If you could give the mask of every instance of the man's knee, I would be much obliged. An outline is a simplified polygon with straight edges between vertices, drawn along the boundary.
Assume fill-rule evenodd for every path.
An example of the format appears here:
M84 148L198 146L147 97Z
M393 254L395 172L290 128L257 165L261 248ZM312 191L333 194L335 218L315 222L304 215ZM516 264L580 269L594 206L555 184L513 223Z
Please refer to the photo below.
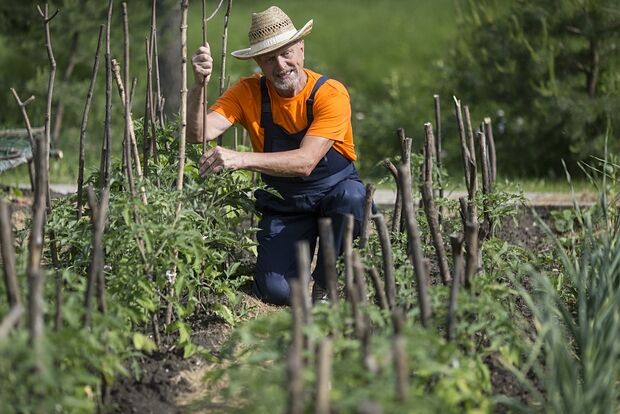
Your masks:
M354 180L345 180L337 185L329 194L326 198L324 207L326 211L323 213L328 213L353 214L357 220L361 220L363 215L364 203L366 195L366 191L365 187L361 182Z
M288 305L290 302L290 288L288 282L282 275L270 272L265 273L256 273L252 289L255 295L265 302L276 305Z

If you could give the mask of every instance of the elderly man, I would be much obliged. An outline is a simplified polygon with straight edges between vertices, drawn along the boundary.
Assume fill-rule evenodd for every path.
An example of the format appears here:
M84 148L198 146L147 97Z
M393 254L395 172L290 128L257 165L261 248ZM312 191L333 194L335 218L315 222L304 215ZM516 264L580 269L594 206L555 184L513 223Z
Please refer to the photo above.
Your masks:
M288 16L278 7L273 6L265 11L253 14L249 34L249 48L231 52L238 59L254 59L263 73L241 79L227 90L208 110L206 140L215 139L235 123L239 123L249 132L254 152L239 152L217 146L209 150L200 160L200 172L203 176L227 169L244 169L260 172L264 183L279 193L281 198L261 189L255 192L256 206L261 215L257 237L259 245L253 291L262 300L275 304L288 304L290 295L289 280L297 277L295 243L307 239L312 253L316 244L319 217L331 217L336 248L341 254L345 215L352 214L355 219L355 236L359 232L366 190L352 162L356 159L353 140L349 94L341 83L304 68L304 39L312 30L312 19L298 31ZM202 85L205 78L210 79L213 62L208 44L198 48L192 59L195 82L190 91L188 102L188 141L198 143L203 139L203 108ZM326 297L326 283L320 248L319 259L313 274L313 301L323 301Z

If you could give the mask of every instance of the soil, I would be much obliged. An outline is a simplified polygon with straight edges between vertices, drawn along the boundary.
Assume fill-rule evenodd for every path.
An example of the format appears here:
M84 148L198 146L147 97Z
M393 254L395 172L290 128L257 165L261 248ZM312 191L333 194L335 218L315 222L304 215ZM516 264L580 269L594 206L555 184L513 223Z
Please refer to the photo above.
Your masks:
M120 378L110 387L107 412L116 413L174 413L187 412L191 402L203 396L203 379L210 366L206 359L199 355L184 359L182 350L174 347L175 337L163 338L163 351L144 356L135 361L139 368L134 375ZM551 249L551 245L538 224L530 208L524 208L516 220L504 220L497 237L532 251L539 251ZM229 336L232 329L220 320L208 315L197 317L192 323L193 341L207 352L217 355L219 349ZM527 403L529 396L524 386L494 357L489 357L485 362L490 369L493 395L503 394ZM11 208L14 229L23 229L30 209L30 203L27 197L13 198ZM265 305L250 295L242 292L247 307L255 314L262 314L276 311L281 308ZM533 207L542 220L548 221L552 210L562 203L551 202L549 206ZM527 318L531 318L526 306L522 303L517 306ZM495 412L506 412L502 407L498 407Z

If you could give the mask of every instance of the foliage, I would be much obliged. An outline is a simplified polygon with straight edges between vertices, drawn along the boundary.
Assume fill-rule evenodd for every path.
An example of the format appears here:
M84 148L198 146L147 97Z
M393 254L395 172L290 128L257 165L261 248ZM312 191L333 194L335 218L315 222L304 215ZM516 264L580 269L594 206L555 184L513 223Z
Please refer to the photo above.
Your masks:
M242 172L227 172L202 179L198 174L197 161L200 155L198 147L188 148L184 191L176 190L178 155L176 140L177 121L157 130L158 154L156 162L151 159L147 179L137 183L135 195L126 190L127 182L120 173L120 162L115 159L106 232L104 236L107 314L94 311L92 328L83 327L86 281L91 261L92 211L87 208L78 220L76 212L77 194L57 200L48 218L47 231L54 234L59 250L59 270L64 289L62 323L57 331L51 331L53 316L48 316L42 364L31 346L25 329L18 329L8 339L0 341L0 399L3 413L19 409L23 412L92 412L101 394L102 380L110 385L119 374L126 374L125 365L132 356L156 349L150 319L157 314L166 335L189 356L198 350L191 340L192 327L189 321L198 312L208 312L230 324L236 323L235 309L239 287L247 281L251 256L256 253L251 229L247 223L248 214L253 212L252 190L256 187L249 174ZM27 230L17 235L18 269L24 269L28 234ZM55 288L52 283L46 283L46 304L56 304ZM94 170L86 181L97 188L98 172ZM163 323L169 307L174 320L168 327ZM51 263L49 243L46 243L44 266ZM149 202L144 205L138 194L143 185ZM34 363L43 374L40 378L33 375ZM0 307L3 315L8 311L3 301ZM22 293L28 289L23 280ZM50 270L47 281L54 279ZM5 294L1 283L0 293Z
M577 0L527 1L475 0L461 6L459 41L454 54L454 63L448 73L451 90L458 91L465 102L488 114L497 114L495 131L499 164L504 171L540 176L563 171L559 159L565 159L571 168L594 151L602 156L608 121L617 130L620 105L620 89L618 45L620 41L617 22L620 12L617 2L610 0L583 1ZM615 142L609 149L617 150Z
M522 263L527 257L526 252L495 239L485 242L484 270L474 279L470 290L461 290L459 294L455 342L446 342L445 337L449 288L435 283L429 289L434 317L426 330L417 323L419 316L413 274L406 252L407 242L405 234L393 234L392 249L397 287L397 306L406 311L405 337L409 380L408 399L399 402L395 394L395 375L392 357L393 338L391 314L380 309L372 302L362 308L372 324L371 355L377 369L369 370L363 363L362 345L354 336L351 302L340 302L337 307L315 306L312 311L313 323L303 328L310 343L317 344L328 335L333 339L333 359L330 397L331 409L340 412L357 412L365 404L375 404L387 412L489 412L493 406L490 372L486 361L492 357L510 365L522 366L530 343L525 335L528 327L515 303L519 300L518 292L510 286L505 273L512 263ZM224 411L233 409L238 412L272 412L273 408L286 406L287 396L286 364L291 335L291 317L289 312L280 312L242 324L223 349L219 366L209 373L207 381L214 392L202 405L212 407L211 401L217 398L219 406ZM306 350L303 356L305 362L303 376L305 391L305 410L314 410L312 391L316 386L316 353ZM374 233L361 253L366 268L381 268L380 245ZM458 218L453 211L446 214L446 227L450 229ZM512 213L519 206L511 203L503 212ZM420 226L425 224L420 216Z

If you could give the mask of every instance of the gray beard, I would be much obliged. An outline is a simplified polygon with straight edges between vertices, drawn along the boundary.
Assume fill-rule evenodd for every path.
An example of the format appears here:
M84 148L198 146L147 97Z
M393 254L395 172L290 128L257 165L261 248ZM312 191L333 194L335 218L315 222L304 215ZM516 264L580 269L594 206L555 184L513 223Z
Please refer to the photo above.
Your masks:
M295 75L291 78L286 79L284 80L280 80L276 77L273 81L273 84L276 89L284 91L290 91L295 89L295 88L298 84L300 80L300 78L299 74L295 72Z

